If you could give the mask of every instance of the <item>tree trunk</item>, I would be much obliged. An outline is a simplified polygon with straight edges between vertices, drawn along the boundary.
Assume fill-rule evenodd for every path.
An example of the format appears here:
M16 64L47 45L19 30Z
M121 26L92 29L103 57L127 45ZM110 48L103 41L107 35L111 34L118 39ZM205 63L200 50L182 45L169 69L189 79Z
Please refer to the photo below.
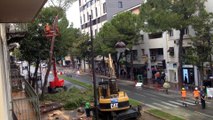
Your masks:
M84 72L86 72L86 59L85 56L83 62L84 60Z
M36 61L36 65L33 77L32 86L35 90L36 81L37 83L38 80L38 76L37 75L40 61L39 60L38 58Z
M183 55L182 57L183 53L183 40L184 32L185 28L179 30L180 32L180 38L178 42L178 50L179 48L178 57L178 64L179 62L178 69L178 82L179 88L182 88L183 84L183 78L182 71L182 67L183 63L182 65L183 59Z
M32 85L31 74L30 69L31 71L31 61L28 61L28 81L30 85Z
M50 49L49 56L48 68L45 76L44 83L42 89L41 99L43 99L44 95L45 89L47 85L49 74L51 68L52 62L53 57L54 47L55 38L57 33L55 32L57 32L56 29L58 22L58 16L55 17L52 27L53 25L53 36L52 36Z
M72 66L73 70L75 68L75 64L74 57L70 55Z
M131 63L130 76L131 81L135 80L134 79L133 66L133 50L132 49L130 50L131 54Z
M106 65L105 60L105 56L103 56L103 61L104 73L105 77L106 75Z

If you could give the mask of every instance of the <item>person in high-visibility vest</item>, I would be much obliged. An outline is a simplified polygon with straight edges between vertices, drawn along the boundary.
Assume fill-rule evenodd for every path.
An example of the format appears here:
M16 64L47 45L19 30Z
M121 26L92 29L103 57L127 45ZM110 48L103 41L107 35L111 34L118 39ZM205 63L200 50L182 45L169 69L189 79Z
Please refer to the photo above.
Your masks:
M196 87L194 91L193 90L193 94L195 99L195 104L199 104L200 91L199 91L197 87Z
M186 101L187 92L186 92L185 88L182 88L181 93L182 100L183 102L183 106L185 106L186 108L187 105L185 101Z

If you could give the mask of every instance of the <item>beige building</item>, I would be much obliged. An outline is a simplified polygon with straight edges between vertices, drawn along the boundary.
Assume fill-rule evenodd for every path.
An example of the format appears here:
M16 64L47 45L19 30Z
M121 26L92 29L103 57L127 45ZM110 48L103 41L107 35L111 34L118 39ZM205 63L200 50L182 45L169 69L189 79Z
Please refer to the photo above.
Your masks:
M1 0L0 3L0 118L3 120L11 120L13 119L12 114L13 108L12 106L11 91L10 72L9 73L10 67L9 62L10 64L8 49L7 43L6 28L6 24L4 23L20 23L31 22L35 17L46 2L46 0L14 0Z

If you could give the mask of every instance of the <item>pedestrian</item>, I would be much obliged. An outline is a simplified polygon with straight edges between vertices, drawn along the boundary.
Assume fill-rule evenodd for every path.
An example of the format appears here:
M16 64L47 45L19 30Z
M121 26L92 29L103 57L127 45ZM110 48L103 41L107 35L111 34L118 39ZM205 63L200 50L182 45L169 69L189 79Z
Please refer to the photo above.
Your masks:
M90 117L90 104L91 103L87 102L86 101L85 106L86 116L88 120Z
M185 89L186 88L182 88L181 93L182 100L183 102L183 106L187 107L186 100L187 93Z
M166 94L168 94L168 90L170 87L170 85L168 81L166 79L163 85L164 90L165 88Z
M202 109L205 109L206 106L205 101L205 96L204 87L201 87L200 96Z
M199 104L200 91L199 91L197 87L196 86L193 92L193 95L195 99L195 104Z

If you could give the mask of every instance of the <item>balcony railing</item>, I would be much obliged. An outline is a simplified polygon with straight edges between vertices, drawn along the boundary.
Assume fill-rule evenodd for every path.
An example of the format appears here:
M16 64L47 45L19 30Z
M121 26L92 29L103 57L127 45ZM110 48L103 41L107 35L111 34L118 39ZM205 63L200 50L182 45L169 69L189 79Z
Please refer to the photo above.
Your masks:
M40 117L39 100L39 99L33 88L31 86L23 77L20 77L20 72L18 67L15 67L14 63L12 66L11 64L11 78L12 94L12 101L13 111L14 115L13 116L19 120L38 120L42 119Z

